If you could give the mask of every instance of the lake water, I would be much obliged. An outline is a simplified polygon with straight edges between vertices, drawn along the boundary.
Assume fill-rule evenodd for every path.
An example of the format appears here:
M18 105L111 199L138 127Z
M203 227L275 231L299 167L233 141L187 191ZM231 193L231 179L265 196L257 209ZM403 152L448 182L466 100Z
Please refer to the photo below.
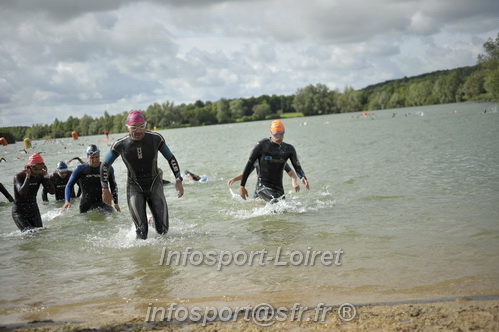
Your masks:
M274 206L253 200L243 201L235 195L238 185L230 191L226 185L227 180L242 170L255 143L268 135L269 121L159 131L184 169L209 178L206 183L184 182L185 196L177 199L173 184L164 186L170 213L170 232L160 237L152 231L148 240L137 240L126 202L126 170L120 158L114 164L120 194L121 212L106 217L96 212L78 214L78 199L68 212L59 213L60 202L41 203L41 189L38 200L45 229L21 236L11 217L11 204L0 195L0 323L7 324L46 319L57 321L88 321L98 317L107 320L144 317L149 305L166 306L171 303L214 306L267 303L287 305L297 302L305 305L402 301L499 294L499 114L489 112L496 104L452 104L438 106L376 111L373 118L346 114L287 119L285 141L294 145L311 185L311 190L293 193L288 176L283 176L287 200ZM103 136L70 138L47 142L35 141L30 152L41 152L51 172L58 161L84 155L87 144L96 144L105 152L113 141L103 141ZM12 194L12 176L23 168L28 156L18 144L0 147L0 155L8 161L0 163L0 180ZM208 262L197 264L198 258L206 258L210 252L219 255L228 251L237 256L236 263L219 267ZM186 253L186 264L165 263L162 253ZM313 251L331 252L333 259L308 264ZM167 161L161 158L160 163L166 179L173 180ZM246 188L252 192L256 176L251 175ZM251 265L247 264L252 251L256 255ZM263 251L272 259L260 261ZM115 140L125 134L111 134Z

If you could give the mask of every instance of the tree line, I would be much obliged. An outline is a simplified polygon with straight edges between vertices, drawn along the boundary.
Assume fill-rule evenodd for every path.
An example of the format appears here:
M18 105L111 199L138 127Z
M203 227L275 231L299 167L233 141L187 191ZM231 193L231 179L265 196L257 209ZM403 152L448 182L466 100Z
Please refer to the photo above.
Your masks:
M476 65L448 70L438 71L413 77L387 81L356 90L349 86L345 87L343 92L329 89L326 85L320 83L300 88L292 95L263 95L258 97L227 99L223 98L215 102L198 100L192 104L175 105L172 101L151 104L144 112L149 128L163 129L190 126L197 126L249 121L283 117L293 115L306 116L408 107L471 101L499 101L499 32L495 39L489 38L484 45L485 53L478 56ZM128 110L112 116L106 110L102 116L96 118L86 115L81 118L70 116L65 122L57 119L51 125L35 124L30 127L23 126L0 128L0 137L4 137L10 144L28 137L32 139L55 139L70 136L74 130L81 136L102 134L106 130L110 133L121 133L126 132L125 122Z

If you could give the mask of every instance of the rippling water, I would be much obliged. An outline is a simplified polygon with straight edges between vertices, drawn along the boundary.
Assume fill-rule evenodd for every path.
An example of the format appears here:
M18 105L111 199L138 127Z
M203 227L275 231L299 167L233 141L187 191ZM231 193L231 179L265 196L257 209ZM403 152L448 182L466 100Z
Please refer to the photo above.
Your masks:
M440 106L378 111L373 118L344 114L284 120L286 131L285 141L294 145L313 189L293 194L287 175L284 179L287 201L271 206L255 200L243 201L236 195L237 185L230 191L225 182L241 171L255 143L267 135L270 121L160 131L179 161L181 168L209 177L206 183L185 182L185 196L179 200L172 185L164 186L170 213L170 232L164 237L151 232L147 241L137 241L126 203L125 191L126 171L120 158L114 163L121 199L122 212L105 217L96 212L80 215L76 204L66 213L59 213L60 203L39 201L45 229L21 236L12 219L10 203L0 196L0 323L24 322L39 319L68 320L87 320L91 317L144 316L149 302L165 306L170 302L213 305L232 303L256 304L262 301L276 303L359 303L433 298L447 296L498 294L499 287L499 113L482 113L494 104L454 104ZM337 251L342 249L340 265L325 266L316 260L315 265L275 266L275 260L261 264L222 266L203 264L160 264L162 252L192 250L204 255L211 251L247 254L264 250L274 259L280 249L282 262L315 251ZM95 136L46 142L36 141L31 152L41 152L52 172L58 161L84 155L85 147L95 142L105 152L112 142ZM12 194L13 175L21 170L28 157L19 144L0 147L0 155L8 161L0 164L0 180ZM159 165L173 181L167 162L162 158ZM252 175L248 183L248 191L255 184ZM112 134L114 140L124 135Z

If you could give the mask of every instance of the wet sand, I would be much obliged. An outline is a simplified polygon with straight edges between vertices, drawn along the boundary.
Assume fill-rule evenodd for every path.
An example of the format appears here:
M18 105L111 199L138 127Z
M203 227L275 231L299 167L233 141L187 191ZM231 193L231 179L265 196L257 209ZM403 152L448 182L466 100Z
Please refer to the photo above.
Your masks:
M15 326L0 326L0 331L145 331L230 331L234 330L251 331L260 331L264 330L277 331L329 331L333 330L350 331L378 330L383 331L485 331L499 331L499 298L493 295L492 299L484 299L478 300L465 297L450 301L419 303L411 303L388 305L366 305L356 306L356 314L354 319L350 321L342 321L337 314L328 315L323 322L307 321L293 321L275 322L269 327L259 326L250 320L246 320L242 317L227 322L219 321L208 322L204 327L201 322L171 322L163 321L145 322L143 317L121 320L117 317L115 321L100 321L96 318L91 318L85 323L73 323L44 321Z

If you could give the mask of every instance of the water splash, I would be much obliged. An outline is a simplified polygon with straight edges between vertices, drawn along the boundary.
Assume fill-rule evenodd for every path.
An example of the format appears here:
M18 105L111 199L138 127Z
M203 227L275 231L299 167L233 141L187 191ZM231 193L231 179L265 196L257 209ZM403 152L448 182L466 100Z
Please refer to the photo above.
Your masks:
M287 199L283 199L271 204L258 198L251 198L244 201L238 194L234 193L232 189L229 189L233 200L241 203L241 208L222 211L225 215L241 220L258 217L279 214L293 213L298 214L313 211L317 211L324 208L328 208L335 205L336 201L331 196L326 186L325 191L319 192L315 195L313 200L307 200L301 201L296 197L291 196L291 191L287 197Z

